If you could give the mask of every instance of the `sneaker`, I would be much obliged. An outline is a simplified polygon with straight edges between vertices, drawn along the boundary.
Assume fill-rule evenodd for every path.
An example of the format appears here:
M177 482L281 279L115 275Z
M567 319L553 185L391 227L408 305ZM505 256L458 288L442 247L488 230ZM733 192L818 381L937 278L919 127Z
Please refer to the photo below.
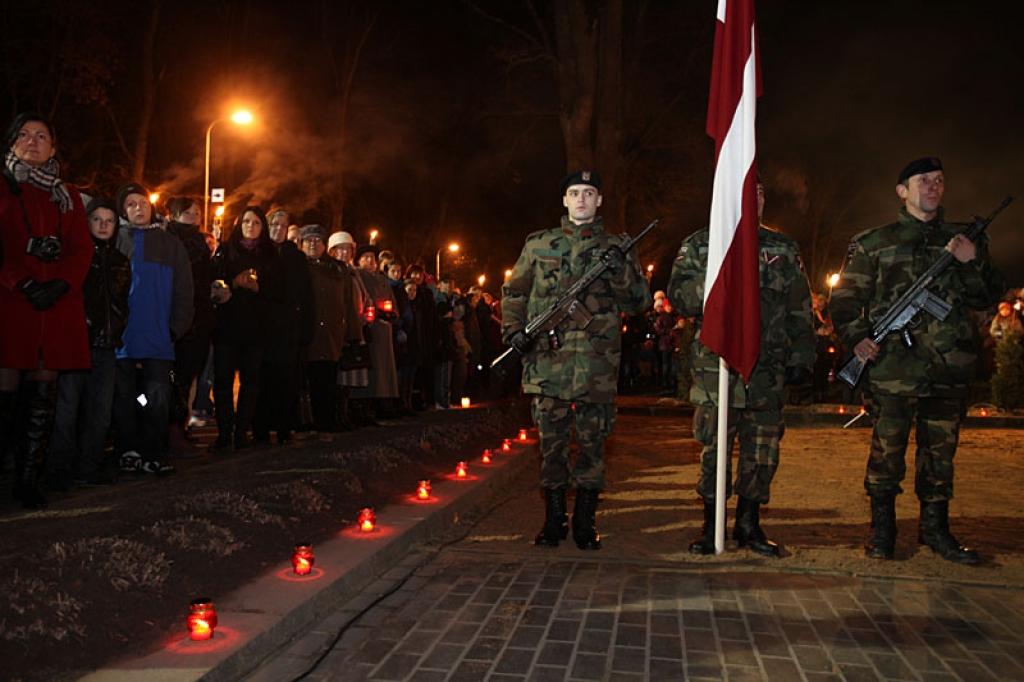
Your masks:
M146 473L154 474L159 477L165 476L175 473L176 469L172 465L157 461L150 460L143 463L141 467L141 470Z
M136 473L140 471L142 467L142 457L136 450L130 450L121 454L119 461L119 466L122 472Z

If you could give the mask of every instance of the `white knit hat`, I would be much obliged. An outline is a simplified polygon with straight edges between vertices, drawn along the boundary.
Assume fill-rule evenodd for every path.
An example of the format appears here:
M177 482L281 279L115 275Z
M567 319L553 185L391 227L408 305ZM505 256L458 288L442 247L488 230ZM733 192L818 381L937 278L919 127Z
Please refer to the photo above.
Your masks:
M336 246L344 244L350 244L355 246L355 242L352 236L348 232L341 231L332 234L329 239L328 246L328 251Z

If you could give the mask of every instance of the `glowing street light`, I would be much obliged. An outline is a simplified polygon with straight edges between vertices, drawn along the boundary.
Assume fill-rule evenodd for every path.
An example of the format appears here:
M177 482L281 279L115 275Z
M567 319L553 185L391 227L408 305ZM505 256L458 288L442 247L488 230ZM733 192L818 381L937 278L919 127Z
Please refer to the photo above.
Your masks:
M441 272L441 255L442 249L438 249L436 256L436 268L435 275L438 281L440 280ZM448 252L455 254L460 251L460 244L456 242L450 242L446 248Z
M506 269L504 272L504 276L505 280L507 280L511 277L513 273L512 269Z
M835 287L839 283L840 279L840 273L830 273L826 278L826 282L830 289Z
M479 286L483 287L484 284L486 280L486 276L482 273L477 279Z
M160 192L151 192L148 197L151 205L155 206L160 198Z
M212 130L218 123L229 120L237 125L247 126L253 123L254 117L252 113L245 109L239 109L232 113L228 119L221 118L210 123L206 130L205 143L204 206L203 218L204 226L208 224L208 211L210 192L210 184L209 180L210 166L210 151Z

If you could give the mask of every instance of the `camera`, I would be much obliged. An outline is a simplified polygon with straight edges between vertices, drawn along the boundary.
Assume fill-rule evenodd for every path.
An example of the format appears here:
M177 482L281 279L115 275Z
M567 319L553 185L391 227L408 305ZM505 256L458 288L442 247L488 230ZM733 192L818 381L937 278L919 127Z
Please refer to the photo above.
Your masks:
M41 237L29 236L25 252L45 262L51 262L56 260L60 256L62 247L60 238L55 236L47 236Z

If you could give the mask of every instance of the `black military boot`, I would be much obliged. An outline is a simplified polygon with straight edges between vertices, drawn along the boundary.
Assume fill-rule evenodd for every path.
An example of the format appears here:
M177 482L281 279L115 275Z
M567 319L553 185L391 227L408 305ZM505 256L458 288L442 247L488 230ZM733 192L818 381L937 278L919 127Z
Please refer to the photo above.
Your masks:
M890 560L894 558L894 550L897 530L896 526L895 495L871 495L871 534L865 544L865 556L870 558Z
M597 550L601 548L601 539L596 527L596 512L600 491L586 488L577 488L572 523L573 536L578 548L585 550Z
M943 558L952 562L970 565L978 564L981 560L977 552L961 545L951 533L949 529L948 501L941 501L927 502L922 501L921 506L919 532L919 542L929 547Z
M544 488L545 512L545 524L535 539L535 545L557 547L560 541L568 536L568 524L566 494L566 489L564 487L555 489Z
M779 546L768 539L759 524L759 511L760 503L739 495L737 507L737 516L732 537L737 543L739 547L746 547L763 556L770 557L780 557L780 551Z
M47 506L47 500L43 493L43 477L55 413L56 391L55 382L26 381L22 388L26 404L25 436L18 451L18 482L20 499L24 509L37 509Z
M713 555L715 552L715 503L705 501L703 507L703 512L704 516L701 534L690 543L689 548L689 553L697 555Z

